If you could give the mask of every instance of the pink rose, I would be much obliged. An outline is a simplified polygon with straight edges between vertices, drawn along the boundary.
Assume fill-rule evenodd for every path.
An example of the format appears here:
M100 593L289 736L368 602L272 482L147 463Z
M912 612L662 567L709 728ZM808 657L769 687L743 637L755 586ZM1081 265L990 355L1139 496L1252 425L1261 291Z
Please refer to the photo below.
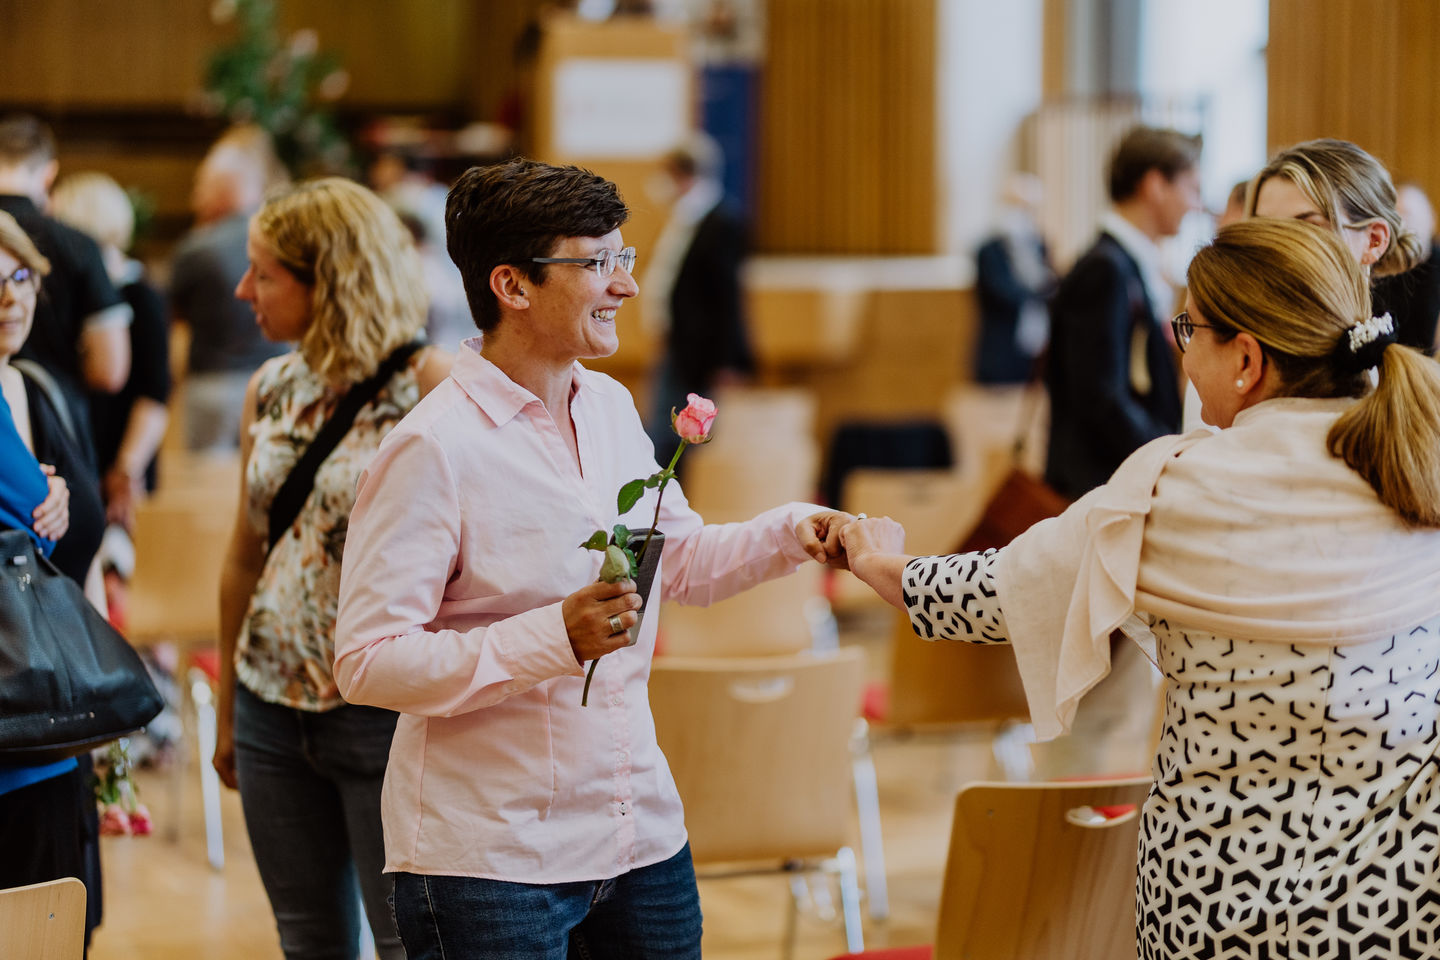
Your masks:
M138 836L147 836L153 834L153 822L147 807L143 804L137 804L136 808L129 816L131 834Z
M688 405L681 411L673 416L673 429L686 443L695 444L707 443L711 438L710 432L716 413L716 406L714 402L691 392L687 395Z
M117 803L106 806L100 819L99 827L101 836L125 836L131 831L131 818Z

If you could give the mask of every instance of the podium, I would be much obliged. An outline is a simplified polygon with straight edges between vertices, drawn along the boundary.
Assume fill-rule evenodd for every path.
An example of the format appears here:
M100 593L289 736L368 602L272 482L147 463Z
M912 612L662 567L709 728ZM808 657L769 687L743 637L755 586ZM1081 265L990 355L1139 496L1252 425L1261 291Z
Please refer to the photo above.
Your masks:
M616 183L630 211L630 220L621 228L625 243L638 251L637 280L642 280L650 254L668 215L668 206L650 199L646 186L660 174L660 159L694 128L696 92L685 32L642 18L619 17L599 23L558 15L547 18L543 26L535 80L532 137L534 156L546 162L580 165ZM655 346L641 329L639 306L646 293L642 282L640 295L623 307L616 318L620 347L615 356L588 364L618 377L634 390L653 364Z

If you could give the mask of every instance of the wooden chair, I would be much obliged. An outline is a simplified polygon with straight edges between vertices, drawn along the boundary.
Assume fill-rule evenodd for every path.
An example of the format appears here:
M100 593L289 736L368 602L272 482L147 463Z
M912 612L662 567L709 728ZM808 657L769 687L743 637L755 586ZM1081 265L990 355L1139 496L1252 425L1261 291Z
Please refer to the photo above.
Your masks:
M848 949L863 949L855 857L850 847L850 805L842 800L851 793L850 741L863 673L862 653L847 647L833 654L745 659L657 658L650 681L650 698L659 740L684 800L692 853L702 878L742 875L760 871L821 869L838 875ZM793 949L797 908L792 902L785 943L787 957Z
M1139 813L1152 783L1148 776L1095 782L1029 784L975 783L958 795L939 912L938 930L933 956L936 960L1110 960L1135 957L1135 892ZM932 954L923 946L845 955L866 960L927 960Z
M166 640L176 642L191 661L182 682L188 700L186 718L195 731L208 860L217 871L224 863L219 780L211 764L215 745L216 721L212 682L217 672L213 654L219 631L218 595L221 571L233 521L239 469L235 466L227 484L208 491L176 486L137 506L135 537L135 569L130 586L127 636L138 645ZM179 810L183 770L178 768L171 776L172 809ZM178 840L179 816L173 818L169 836Z
M84 954L86 891L82 882L75 878L64 878L39 884L0 890L0 956L17 960L80 960Z
M136 643L165 639L213 643L218 629L218 589L225 552L234 519L235 491L228 486L211 492L190 491L161 494L137 506L134 541L135 569L130 586L127 634Z

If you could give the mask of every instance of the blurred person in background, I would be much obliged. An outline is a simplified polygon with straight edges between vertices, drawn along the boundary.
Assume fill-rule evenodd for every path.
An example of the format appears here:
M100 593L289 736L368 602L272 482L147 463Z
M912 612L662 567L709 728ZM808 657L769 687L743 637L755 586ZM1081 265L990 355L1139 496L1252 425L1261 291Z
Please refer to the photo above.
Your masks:
M0 119L0 210L12 215L51 264L44 295L36 307L36 319L20 356L37 361L56 379L71 411L87 467L99 477L90 418L89 392L114 393L123 389L129 376L131 310L112 285L97 243L85 234L44 214L58 167L55 141L50 128L31 115L13 115Z
M1121 138L1108 167L1108 190L1114 207L1102 217L1100 236L1061 282L1052 304L1051 342L1046 371L1052 417L1044 479L1062 495L1074 499L1105 482L1126 457L1151 440L1178 431L1182 417L1181 385L1170 333L1166 323L1177 297L1162 270L1161 240L1177 234L1186 215L1202 208L1198 170L1200 139L1167 129L1136 127ZM1110 674L1081 707L1070 736L1032 749L1038 775L1046 778L1129 772L1141 763L1154 709L1157 674L1137 647L1127 644L1117 646Z
M134 234L134 209L127 194L111 177L97 171L69 175L57 185L52 197L52 212L57 218L85 232L99 244L107 273L134 315L129 329L131 365L126 385L117 394L92 396L92 423L108 521L133 533L135 503L156 486L156 459L168 422L168 404L171 382L169 359L169 325L162 297L145 278L143 264L127 256Z
M1246 204L1250 216L1299 219L1326 228L1338 236L1360 265L1375 292L1384 281L1408 273L1422 258L1422 241L1405 223L1397 206L1397 194L1386 167L1356 144L1337 139L1323 138L1299 143L1278 152L1254 179L1254 185ZM1421 320L1421 332L1398 325L1404 320L1415 320L1408 306L1408 288L1389 285L1384 299L1376 297L1375 314L1390 313L1397 322L1398 341L1413 345L1424 339L1427 329L1433 342L1434 319Z
M1379 312L1391 312L1401 333L1401 342L1431 355L1435 354L1437 325L1440 321L1440 253L1435 244L1436 219L1434 210L1426 194L1418 184L1408 183L1398 185L1396 207L1407 230L1414 234L1419 244L1419 251L1416 265L1406 273L1379 278L1374 285L1374 295L1380 306Z
M1245 201L1249 184L1249 180L1243 180L1234 184L1227 198L1226 205L1216 220L1216 231L1245 217Z
M697 130L664 156L657 191L671 202L669 216L659 236L644 277L643 323L647 332L662 343L662 356L653 378L651 412L647 426L659 463L668 463L679 443L671 425L671 411L685 408L687 393L712 396L716 388L746 382L754 375L755 363L748 335L740 273L749 248L746 230L740 219L725 206L722 182L723 155L717 142Z
M1199 139L1171 130L1137 126L1122 138L1112 157L1107 178L1113 208L1102 218L1100 236L1060 283L1052 307L1051 343L1046 376L1051 402L1051 424L1045 480L1062 495L1074 499L1106 481L1125 458L1148 441L1180 429L1182 393L1170 338L1162 323L1174 306L1175 292L1163 274L1160 241L1178 233L1185 215L1201 208L1198 164L1201 146Z
M385 436L449 370L450 355L415 343L425 321L425 292L413 243L395 213L371 191L349 180L328 177L287 188L267 200L247 227L248 266L234 294L249 305L265 337L297 348L265 363L249 379L241 410L241 499L220 585L220 676L215 766L224 784L240 791L246 827L287 960L354 957L357 948L361 901L382 960L404 958L387 901L393 882L383 872L380 796L396 713L343 702L332 675L340 565L358 478ZM388 369L398 363L320 467L295 521L284 531L269 529L271 508L282 485L345 395Z
M200 452L232 451L238 446L241 411L249 378L264 361L287 351L287 344L266 339L248 305L235 299L234 290L247 269L246 242L249 217L257 209L267 189L289 179L274 153L268 134L258 127L242 125L231 129L212 146L197 171L191 201L197 224L175 250L168 293L173 320L188 327L190 338L183 394L185 447Z
M58 570L81 586L95 607L105 613L104 595L95 558L104 531L104 512L98 483L82 449L82 440L55 379L13 362L37 319L42 282L53 267L12 216L0 211L0 389L4 402L0 411L0 524L27 529L47 552ZM103 903L99 857L98 820L89 753L74 759L28 767L0 766L0 887L21 885L69 876L81 878L86 885L86 938L101 919ZM49 495L35 473L49 471ZM31 513L30 509L43 494L44 502Z
M975 376L980 383L1016 383L1028 381L1035 372L1035 361L1049 342L1050 319L1048 301L1058 282L1037 220L1043 199L1043 184L1034 174L1014 174L1008 179L1002 199L998 229L978 247L976 258L976 293L979 305L980 327Z
M369 166L368 175L372 189L396 211L410 232L420 257L429 303L425 330L430 342L449 350L458 349L460 342L476 332L469 310L460 273L446 251L444 212L448 187L431 177L425 163L411 152L388 147L380 151Z

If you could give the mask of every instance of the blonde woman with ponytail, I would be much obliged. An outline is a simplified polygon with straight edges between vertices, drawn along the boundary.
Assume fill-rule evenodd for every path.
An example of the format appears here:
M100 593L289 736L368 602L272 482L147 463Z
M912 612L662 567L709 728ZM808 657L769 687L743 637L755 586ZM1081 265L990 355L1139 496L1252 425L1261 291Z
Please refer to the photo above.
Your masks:
M1079 700L1108 672L1112 635L1133 640L1152 656L1166 680L1165 713L1152 790L1142 815L1137 894L1137 951L1143 958L1429 956L1440 941L1440 919L1430 901L1440 886L1440 594L1440 367L1395 341L1392 321L1372 315L1367 277L1344 240L1325 228L1290 219L1252 219L1226 227L1191 262L1186 310L1171 322L1208 423L1219 429L1156 439L1126 460L1107 483L998 551L945 557L903 555L903 530L887 518L858 520L840 534L852 572L909 615L922 638L1012 643L1041 740L1067 732Z

